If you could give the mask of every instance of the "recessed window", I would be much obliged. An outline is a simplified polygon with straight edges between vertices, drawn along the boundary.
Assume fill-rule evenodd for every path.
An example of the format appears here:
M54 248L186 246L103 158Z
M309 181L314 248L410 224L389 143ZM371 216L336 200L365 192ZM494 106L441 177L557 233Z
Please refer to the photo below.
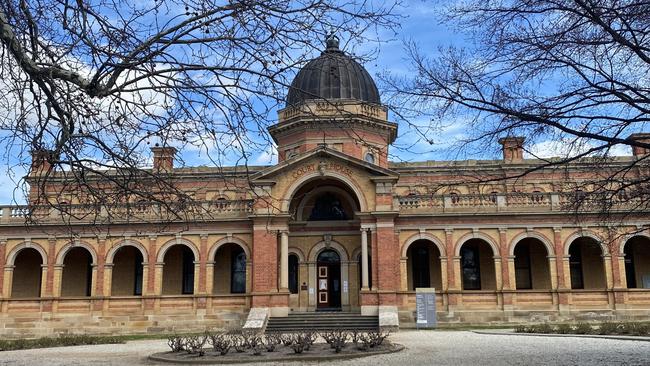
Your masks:
M365 161L372 164L375 164L375 156L374 154L369 152L370 153L366 153L365 157Z
M299 261L298 256L294 254L290 254L288 260L288 267L289 265L288 271L289 287L290 293L294 294L298 294L299 270Z

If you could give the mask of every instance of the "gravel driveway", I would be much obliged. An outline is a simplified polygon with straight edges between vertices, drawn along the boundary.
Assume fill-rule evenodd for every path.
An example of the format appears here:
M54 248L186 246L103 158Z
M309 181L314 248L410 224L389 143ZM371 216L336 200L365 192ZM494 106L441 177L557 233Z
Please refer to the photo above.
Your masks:
M371 366L390 365L409 366L432 365L470 365L474 366L493 365L650 365L650 342L609 340L582 338L561 338L497 335L483 335L465 331L403 331L392 336L393 341L406 345L408 350L395 354L378 356L342 362L338 361L335 365L366 365ZM148 354L167 350L166 340L148 340L146 341L133 341L123 345L84 346L5 352L0 352L0 365L154 365L145 359Z

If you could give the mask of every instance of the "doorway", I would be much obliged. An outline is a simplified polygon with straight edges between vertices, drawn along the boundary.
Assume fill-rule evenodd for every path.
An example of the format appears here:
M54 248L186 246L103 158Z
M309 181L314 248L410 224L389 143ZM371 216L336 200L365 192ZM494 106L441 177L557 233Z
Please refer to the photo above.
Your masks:
M318 255L317 262L317 311L341 311L341 277L340 256L335 250L328 249L323 251Z

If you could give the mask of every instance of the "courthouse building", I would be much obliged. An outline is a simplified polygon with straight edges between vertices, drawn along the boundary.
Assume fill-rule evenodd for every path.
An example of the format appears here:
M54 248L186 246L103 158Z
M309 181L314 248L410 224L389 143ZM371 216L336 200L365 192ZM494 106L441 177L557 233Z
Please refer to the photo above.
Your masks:
M174 148L153 147L153 169L168 173L175 185L193 197L196 212L169 220L165 205L136 201L114 208L111 215L84 204L77 191L47 197L75 216L63 217L57 209L35 205L2 207L0 230L0 336L43 335L65 332L113 333L163 332L243 325L250 313L263 321L297 313L321 311L337 311L377 316L383 326L413 326L416 288L435 288L439 323L529 322L551 320L647 318L650 305L650 220L649 212L628 213L613 237L598 212L576 214L569 209L571 201L585 192L575 190L597 174L589 161L578 160L561 169L543 168L517 179L503 179L483 184L472 183L475 176L501 177L516 176L545 162L523 158L524 137L503 137L503 157L497 160L389 162L388 152L397 135L398 125L390 121L373 79L361 65L338 49L338 42L331 38L322 54L305 65L296 76L276 123L268 129L280 152L277 165L249 167L174 167ZM636 148L632 156L618 157L598 166L600 171L628 166L649 152ZM46 154L35 152L30 180L35 181L48 167ZM613 210L629 211L635 200L618 195ZM650 175L646 164L630 169L630 176ZM29 215L38 215L37 224L25 225ZM648 135L638 134L634 138L649 139ZM64 181L55 179L48 184L57 185Z

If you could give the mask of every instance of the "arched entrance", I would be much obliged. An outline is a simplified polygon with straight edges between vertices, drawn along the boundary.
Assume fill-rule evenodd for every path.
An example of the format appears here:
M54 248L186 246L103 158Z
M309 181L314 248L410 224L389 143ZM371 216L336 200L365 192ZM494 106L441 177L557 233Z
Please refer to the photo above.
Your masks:
M319 254L317 260L317 310L322 311L332 311L341 310L341 262L339 254L335 251L331 249L326 249Z
M372 253L370 234L367 229L361 230L360 212L364 212L365 204L363 199L357 196L355 188L351 187L346 181L334 177L320 176L296 184L286 207L290 216L287 223L287 231L281 234L280 243L280 259L286 253L286 259L280 262L281 272L279 286L292 294L290 298L290 311L351 311L361 306L359 294L363 278L358 277L357 259L362 251L369 257ZM295 253L299 252L307 254L299 264L289 253L289 247ZM364 260L358 266L362 268Z

